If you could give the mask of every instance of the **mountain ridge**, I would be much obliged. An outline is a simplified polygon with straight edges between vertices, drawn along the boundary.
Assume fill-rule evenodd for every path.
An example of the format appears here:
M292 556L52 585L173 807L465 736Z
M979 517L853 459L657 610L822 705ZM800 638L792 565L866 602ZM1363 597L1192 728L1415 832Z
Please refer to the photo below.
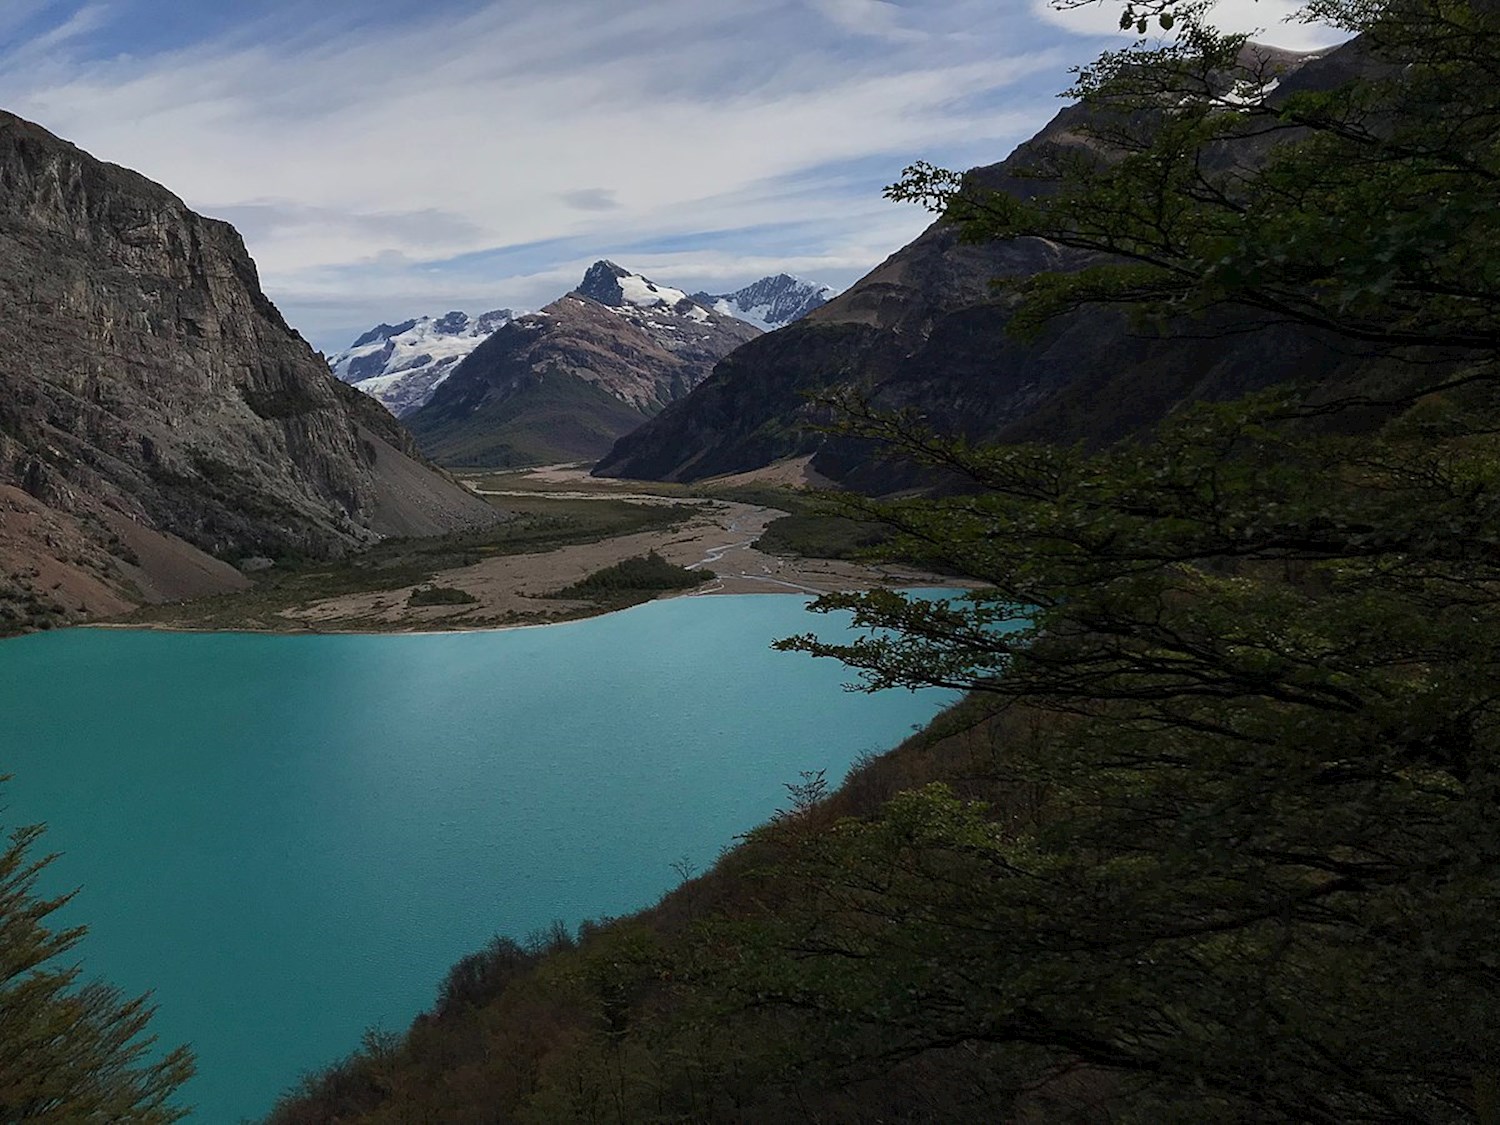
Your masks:
M0 112L0 342L5 345L0 381L0 630L69 621L150 601L234 589L245 580L229 562L251 556L334 556L389 534L429 534L492 520L494 511L419 460L409 435L374 401L337 381L261 290L255 265L233 226L196 214L168 190L133 171L104 162L14 114Z
M1134 330L1119 311L1097 308L1058 317L1033 341L1020 341L1007 330L1016 298L995 289L993 279L1082 269L1095 258L1033 237L973 245L941 218L849 288L799 320L725 358L694 392L618 442L594 469L598 476L683 481L757 469L783 457L813 455L812 469L844 485L877 491L909 486L912 472L877 463L877 450L825 432L831 417L812 400L834 392L858 394L882 410L914 410L939 430L984 440L1081 442L1097 447L1139 432L1185 400L1230 398L1276 381L1348 371L1351 357L1311 331L1276 328L1248 334L1245 318L1227 315L1206 330L1151 336ZM1082 130L1089 111L1073 104L1002 161L966 172L971 182L1024 197L1048 189L1034 174L1084 150L1097 156L1097 147ZM1348 47L1303 55L1250 44L1281 76L1282 90L1338 80L1349 71Z
M754 326L702 307L682 290L655 282L603 258L589 267L578 286L537 312L517 317L485 339L407 420L422 449L442 463L458 466L509 466L557 461L596 460L617 439L689 392L725 354L761 333Z
M526 313L500 308L472 317L458 310L440 316L424 315L372 327L327 361L337 377L377 399L399 418L405 418L429 402L436 389L476 347L506 323ZM644 279L640 286L631 283L635 301L627 300L619 279L641 277L603 258L591 266L574 292L609 307L672 307L687 299L709 310L747 323L769 332L806 315L836 293L832 288L785 273L767 276L729 294L690 293Z

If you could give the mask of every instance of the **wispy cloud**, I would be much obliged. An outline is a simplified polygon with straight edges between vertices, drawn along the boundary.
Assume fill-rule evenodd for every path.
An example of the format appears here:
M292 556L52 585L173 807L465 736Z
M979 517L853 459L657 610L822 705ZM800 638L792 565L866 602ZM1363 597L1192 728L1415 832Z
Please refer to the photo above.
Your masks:
M17 45L10 40L26 29L39 17L62 4L62 0L9 0L0 9L0 48L11 49Z
M811 6L839 29L857 35L865 35L897 42L904 41L923 40L928 34L902 23L902 8L888 0L810 0Z
M58 8L53 0L10 0L0 18L0 47L4 47L7 65L13 68L45 63L54 53L102 28L108 21L109 9L105 4L91 3L67 12L59 19L47 20L40 29L11 44L4 44L3 40L32 29L38 20Z
M110 159L160 180L196 207L241 226L273 299L316 341L332 347L344 329L427 309L537 303L572 283L578 266L623 244L673 284L749 280L758 268L789 268L843 285L921 229L923 216L882 203L879 190L916 156L958 164L998 160L1056 110L1051 96L1090 50L1043 22L978 0L931 0L907 7L883 0L767 0L756 6L663 0L637 5L427 0L422 19L408 0L320 5L316 20L277 18L276 7L305 0L263 0L249 17L188 45L112 44L110 21L138 20L162 0L114 0L114 6L64 4L47 30L0 55L0 103ZM649 252L700 231L735 232L704 254Z

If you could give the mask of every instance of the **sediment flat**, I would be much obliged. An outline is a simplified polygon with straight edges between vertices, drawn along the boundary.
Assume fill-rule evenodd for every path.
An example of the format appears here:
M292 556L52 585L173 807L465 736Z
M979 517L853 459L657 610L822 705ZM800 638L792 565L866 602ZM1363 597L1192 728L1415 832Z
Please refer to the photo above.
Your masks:
M795 593L812 595L846 590L937 581L932 576L904 568L876 567L836 560L779 557L753 547L771 521L788 513L778 508L732 501L679 498L631 492L625 483L617 489L548 493L553 499L575 499L582 504L598 498L687 507L693 513L687 524L665 530L654 530L536 553L494 557L470 566L437 572L434 583L462 590L479 602L461 607L407 607L408 589L333 597L287 613L293 619L319 628L338 628L340 621L387 622L396 629L416 617L427 627L465 628L464 621L499 616L536 620L590 610L590 603L558 600L547 595L603 568L653 550L675 565L712 570L716 577L701 588L670 596L711 596L716 594ZM568 470L542 469L548 484L568 483ZM505 491L476 489L504 506Z
M768 525L786 512L769 504L648 491L630 482L600 481L579 467L550 466L527 473L505 474L501 487L485 487L485 477L471 479L468 486L499 508L536 499L580 505L608 501L675 508L684 518L664 526L531 552L495 554L460 566L437 567L406 584L308 598L236 612L251 602L220 598L198 613L191 602L164 615L128 618L115 624L164 629L246 629L271 632L394 632L457 631L542 625L608 612L622 606L559 598L556 592L605 567L654 551L676 566L712 571L715 577L698 588L662 596L701 596L775 593L808 595L876 587L944 584L942 579L909 568L874 566L837 560L770 555L753 547ZM410 605L412 592L425 585L460 591L473 601L441 605Z

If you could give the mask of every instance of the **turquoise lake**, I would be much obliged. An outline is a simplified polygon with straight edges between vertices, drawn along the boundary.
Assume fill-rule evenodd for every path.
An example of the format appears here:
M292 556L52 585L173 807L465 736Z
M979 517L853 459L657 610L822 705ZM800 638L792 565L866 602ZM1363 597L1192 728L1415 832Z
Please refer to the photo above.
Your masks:
M819 768L835 783L862 752L888 749L953 698L948 692L846 693L847 667L768 649L777 636L842 630L843 620L807 615L798 596L673 598L604 617L538 629L420 636L276 636L73 630L0 642L0 772L14 775L0 796L6 826L46 821L45 850L64 853L48 874L47 890L82 889L58 919L91 927L82 947L85 976L105 978L132 995L154 989L159 1037L193 1045L200 1070L181 1098L205 1124L259 1118L298 1077L353 1050L366 1027L398 1031L430 1004L449 965L499 933L519 938L558 919L568 923L638 910L680 881L674 863L709 867L723 846L788 802L783 784Z

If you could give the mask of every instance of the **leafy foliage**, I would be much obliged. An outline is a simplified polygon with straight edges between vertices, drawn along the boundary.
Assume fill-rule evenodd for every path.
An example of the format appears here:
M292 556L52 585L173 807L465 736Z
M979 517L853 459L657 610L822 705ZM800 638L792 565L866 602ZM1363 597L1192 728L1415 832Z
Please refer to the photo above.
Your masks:
M192 1075L191 1055L180 1047L153 1059L155 1038L144 1035L153 1011L144 997L126 1001L117 991L101 983L79 983L80 968L57 963L75 948L85 931L80 927L51 931L45 921L72 897L45 898L37 894L37 880L52 858L31 856L43 828L31 825L12 832L0 858L0 1116L9 1121L42 1122L118 1121L148 1124L178 1121L186 1112L168 1105L168 1097Z
M1166 46L1112 52L1081 72L1075 90L1091 111L1074 125L1074 143L1051 145L1036 154L1030 173L1045 189L1026 199L986 190L928 165L915 165L888 194L942 209L974 241L1031 234L1101 255L1094 267L1072 276L1045 275L1016 285L1030 299L1024 323L1034 328L1060 311L1093 303L1126 303L1156 318L1190 316L1228 303L1386 348L1445 347L1481 358L1493 352L1500 329L1500 269L1491 250L1500 232L1500 22L1491 6L1444 0L1387 0L1383 4L1321 0L1309 14L1363 33L1353 61L1360 75L1332 89L1280 88L1284 65L1240 36L1218 34L1187 11L1179 38Z
M1230 405L1181 408L1150 442L1093 455L1051 447L974 448L849 403L850 431L967 480L967 493L937 500L848 501L849 514L895 527L903 559L956 570L983 584L966 598L930 605L887 592L820 599L881 633L844 645L797 637L783 644L859 666L868 686L959 685L1050 717L1049 732L1006 759L1016 784L1042 796L1028 818L1007 823L939 788L903 795L876 822L848 824L803 848L797 861L816 907L779 921L742 987L837 1025L851 1063L969 1043L991 1045L1014 1090L1083 1065L1109 1076L1122 1119L1463 1121L1492 1115L1500 977L1486 935L1500 925L1499 733L1494 684L1500 681L1500 407L1495 398L1496 300L1496 19L1490 7L1403 2L1341 10L1366 31L1364 76L1336 89L1272 99L1242 40L1194 26L1175 45L1108 56L1080 77L1092 146L1049 155L1056 190L1018 201L919 167L894 194L937 201L975 239L1035 234L1100 254L1089 270L1020 283L1030 326L1085 304L1125 302L1159 321L1236 306L1326 331L1414 362L1380 429L1325 423L1352 403L1293 389Z
M704 569L689 569L670 563L652 549L646 555L630 558L594 572L578 582L559 590L555 596L589 598L636 593L690 589L715 578L714 572Z
M1484 1028L1500 1017L1500 980L1487 937L1500 923L1500 764L1495 687L1500 671L1500 448L1473 421L1500 417L1477 393L1460 403L1434 404L1371 438L1300 437L1275 423L1283 402L1187 410L1152 445L1091 456L1045 448L967 450L889 420L867 419L860 428L969 475L983 491L940 501L855 504L902 529L907 558L953 567L986 584L965 598L931 605L886 592L821 599L886 632L842 646L804 637L785 644L860 666L869 685L953 683L1054 717L1052 733L1007 760L1016 784L1048 796L1030 823L1005 825L937 790L903 796L876 824L846 825L803 857L821 908L791 921L802 974L817 964L818 985L783 995L847 1021L888 1050L912 1051L968 1039L1014 1048L1017 1084L1033 1078L1025 1067L1088 1064L1130 1078L1122 1100L1144 1119L1212 1104L1225 1120L1461 1120L1499 1059Z

